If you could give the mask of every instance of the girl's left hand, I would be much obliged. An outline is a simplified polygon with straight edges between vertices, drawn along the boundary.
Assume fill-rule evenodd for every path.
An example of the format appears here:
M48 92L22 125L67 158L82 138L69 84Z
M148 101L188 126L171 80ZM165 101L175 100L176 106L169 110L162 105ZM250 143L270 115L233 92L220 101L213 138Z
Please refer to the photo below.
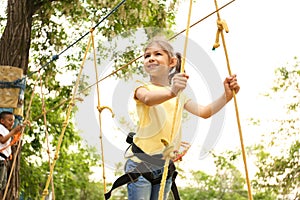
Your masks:
M235 74L231 76L226 78L224 82L224 86L225 90L226 100L229 101L232 99L233 95L233 90L237 95L238 91L239 93L240 87L237 81L236 74Z

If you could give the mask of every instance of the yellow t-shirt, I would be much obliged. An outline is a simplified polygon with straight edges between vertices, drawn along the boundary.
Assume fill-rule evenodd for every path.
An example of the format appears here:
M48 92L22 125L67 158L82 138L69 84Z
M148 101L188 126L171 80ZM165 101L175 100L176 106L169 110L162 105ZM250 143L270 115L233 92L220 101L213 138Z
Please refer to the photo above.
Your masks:
M156 154L160 153L164 150L164 146L160 139L165 139L169 144L173 144L175 146L175 150L179 148L181 140L181 120L184 104L188 101L187 97L182 93L179 97L176 119L174 126L174 131L172 134L172 130L177 98L173 98L166 101L160 104L152 106L148 106L136 99L136 104L137 112L139 119L138 127L137 132L134 138L134 143L143 150L146 154ZM150 91L163 90L170 90L170 88L168 87L157 86L150 83L148 84L141 87L143 87ZM171 136L173 140L171 142Z

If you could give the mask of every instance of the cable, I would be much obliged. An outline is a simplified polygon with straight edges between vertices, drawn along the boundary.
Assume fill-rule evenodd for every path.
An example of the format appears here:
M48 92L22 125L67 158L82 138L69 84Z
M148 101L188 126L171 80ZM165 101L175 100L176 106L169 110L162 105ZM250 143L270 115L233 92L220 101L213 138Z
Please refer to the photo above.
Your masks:
M62 51L59 54L52 56L51 60L49 61L37 70L30 73L26 76L22 78L24 78L29 77L36 73L50 64L55 61L59 59L59 57L69 49L79 42L80 41L90 33L90 31L84 34L74 42L70 45L68 46ZM96 29L99 25L111 15L124 3L125 3L126 0L122 0L119 4L112 9L106 16L95 25L92 29Z

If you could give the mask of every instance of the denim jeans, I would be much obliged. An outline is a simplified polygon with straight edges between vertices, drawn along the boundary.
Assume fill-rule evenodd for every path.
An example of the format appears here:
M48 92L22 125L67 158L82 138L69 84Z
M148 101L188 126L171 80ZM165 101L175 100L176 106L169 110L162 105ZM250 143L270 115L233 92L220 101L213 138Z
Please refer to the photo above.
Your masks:
M128 192L128 200L158 200L160 188L160 184L152 185L147 179L142 176L140 176L136 182L129 183L127 186ZM172 177L166 180L166 182L164 192L164 200L166 200L171 189L172 181ZM125 172L127 172L131 171L136 167L138 163L135 162L129 159L128 159L125 165ZM157 178L163 174L163 168L158 168L153 167L153 174L154 178Z

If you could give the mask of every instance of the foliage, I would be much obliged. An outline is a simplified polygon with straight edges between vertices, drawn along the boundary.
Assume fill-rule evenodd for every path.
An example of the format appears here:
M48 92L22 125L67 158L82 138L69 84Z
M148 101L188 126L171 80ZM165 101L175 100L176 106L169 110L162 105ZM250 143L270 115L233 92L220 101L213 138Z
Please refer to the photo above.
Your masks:
M78 144L75 152L69 151L60 154L60 158L63 162L58 161L54 172L53 178L54 182L55 196L64 199L68 199L73 200L78 199L96 199L100 196L103 196L103 187L102 183L90 181L92 173L89 167L98 165L99 156L91 149L86 149L82 147ZM42 162L39 158L35 158L31 155L26 156L26 160L34 160L34 162L21 163L21 174L31 174L31 176L26 176L26 181L22 181L21 184L22 189L21 191L23 198L28 199L41 199L41 195L43 191L45 183L48 177L49 171L49 162ZM52 193L51 186L49 187L49 193ZM26 162L23 159L22 162Z
M275 119L272 123L273 130L269 133L265 133L263 144L257 146L255 150L258 161L257 164L259 170L256 174L257 178L253 185L263 191L271 191L282 199L299 199L300 197L299 191L300 185L300 155L299 126L300 122L299 119L300 97L300 91L299 87L300 81L299 77L300 75L299 62L296 57L293 64L288 64L284 67L281 67L275 70L276 77L274 81L274 85L271 93L265 95L274 100L283 99L288 100L288 104L282 105L286 112L280 119Z
M191 200L195 199L214 199L231 200L235 199L238 200L247 199L247 192L244 188L245 183L244 179L239 171L232 163L234 160L233 152L228 152L223 155L214 155L216 168L216 175L211 175L207 174L201 171L191 171L194 178L194 184L189 187L183 188L180 191L182 198Z

